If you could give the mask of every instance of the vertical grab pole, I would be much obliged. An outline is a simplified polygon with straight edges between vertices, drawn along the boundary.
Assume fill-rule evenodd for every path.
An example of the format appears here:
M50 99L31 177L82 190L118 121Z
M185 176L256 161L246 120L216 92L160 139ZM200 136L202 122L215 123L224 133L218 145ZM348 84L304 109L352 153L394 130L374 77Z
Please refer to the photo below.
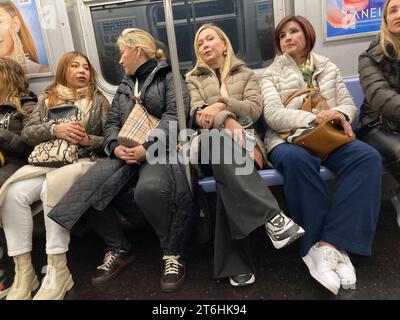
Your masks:
M282 0L282 5L283 17L286 17L287 14L286 9L286 0Z
M183 93L181 83L181 75L179 69L179 63L176 42L175 30L174 28L172 7L171 0L163 0L167 31L171 64L173 75L177 108L178 122L180 130L186 129L186 118L183 99ZM185 172L187 180L191 190L192 191L190 164L186 164L185 167Z

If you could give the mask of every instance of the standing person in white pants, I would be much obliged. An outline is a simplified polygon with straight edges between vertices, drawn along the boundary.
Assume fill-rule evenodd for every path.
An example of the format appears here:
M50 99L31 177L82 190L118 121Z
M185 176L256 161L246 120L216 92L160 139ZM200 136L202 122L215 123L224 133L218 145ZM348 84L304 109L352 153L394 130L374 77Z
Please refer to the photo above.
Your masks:
M33 299L40 300L63 299L67 291L71 289L74 283L70 272L67 266L66 254L69 242L69 232L48 218L47 214L62 197L79 177L85 173L93 163L91 160L95 154L99 155L103 154L104 126L109 106L108 100L96 88L96 73L86 56L77 52L70 52L63 55L58 64L55 81L45 91L45 95L32 114L21 135L24 142L31 146L58 138L77 145L79 149L79 158L78 163L66 165L60 168L53 168L27 165L21 168L5 182L0 191L0 216L6 238L9 256L13 257L15 264L15 274L13 283L6 299L11 300L24 300L31 299L31 293L38 287L39 283L31 262L32 240L33 223L31 205L38 201L42 200L45 219L46 235L46 252L48 256L48 268L40 289ZM46 121L48 109L64 103L70 103L76 105L82 114L82 121L78 122L60 123Z

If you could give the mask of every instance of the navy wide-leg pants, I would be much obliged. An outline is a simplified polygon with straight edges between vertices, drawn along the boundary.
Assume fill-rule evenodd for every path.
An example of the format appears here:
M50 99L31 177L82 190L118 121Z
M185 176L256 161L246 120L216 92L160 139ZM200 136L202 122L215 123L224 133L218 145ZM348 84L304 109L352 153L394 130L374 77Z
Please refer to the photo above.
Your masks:
M320 241L330 243L339 249L362 255L371 255L371 249L380 208L381 186L381 158L378 152L358 139L335 150L322 164L335 173L338 177L335 191L331 197L327 185L320 175L321 159L306 149L293 144L285 143L277 146L270 152L270 159L273 164L284 176L284 191L291 217L305 229L305 235L300 239L301 243L300 254L305 257L311 246Z

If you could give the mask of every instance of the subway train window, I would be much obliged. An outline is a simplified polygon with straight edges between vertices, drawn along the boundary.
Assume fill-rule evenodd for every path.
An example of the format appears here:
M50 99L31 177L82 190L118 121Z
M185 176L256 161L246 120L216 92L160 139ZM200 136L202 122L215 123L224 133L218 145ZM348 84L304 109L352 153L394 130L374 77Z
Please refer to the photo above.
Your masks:
M213 23L223 29L227 34L232 42L235 53L252 68L259 68L267 66L271 61L274 55L273 36L274 19L273 0L172 0L172 6L180 67L183 73L193 66L195 59L193 45L193 40L197 29L204 23ZM126 28L135 27L143 29L149 32L157 39L168 46L168 40L163 5L163 1L157 0L150 0L140 1L108 2L98 5L90 3L90 10L102 74L105 80L112 85L118 85L123 76L123 71L119 64L119 52L115 45L116 40L121 32Z

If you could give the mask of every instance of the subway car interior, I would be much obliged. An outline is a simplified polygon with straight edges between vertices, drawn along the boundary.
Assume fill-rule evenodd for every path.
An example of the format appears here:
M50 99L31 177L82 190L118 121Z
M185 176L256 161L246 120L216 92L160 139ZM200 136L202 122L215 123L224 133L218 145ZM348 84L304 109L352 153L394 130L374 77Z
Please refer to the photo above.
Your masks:
M54 81L57 64L63 54L70 51L82 52L88 57L97 73L97 87L111 103L119 85L124 77L124 69L120 64L121 54L115 42L125 28L141 28L163 43L171 54L171 62L183 76L195 66L196 58L193 42L196 32L203 23L212 23L223 29L231 41L235 55L244 61L261 82L265 70L275 60L274 29L285 16L298 15L306 17L312 24L316 32L315 52L329 58L339 68L344 81L359 111L364 99L364 94L359 81L358 56L366 50L378 31L361 34L338 36L329 33L325 11L333 5L354 4L368 1L322 0L77 0L11 0L20 7L35 4L35 13L31 12L30 18L36 14L37 23L30 27L30 32L41 41L39 63L49 66L44 72L37 71L27 75L30 88L37 96L41 95L46 87ZM314 280L299 254L299 242L277 251L267 239L264 228L259 228L251 234L251 253L254 259L256 282L249 287L237 288L230 285L227 279L217 280L213 278L215 208L217 203L216 182L212 176L201 180L199 184L204 191L205 200L208 204L208 218L201 221L204 225L197 227L188 241L185 258L187 272L185 282L175 293L165 293L160 290L161 258L162 254L157 235L147 222L132 207L132 215L120 217L125 231L136 250L136 260L122 271L119 275L102 286L92 286L91 277L102 260L105 250L103 241L82 221L76 224L71 232L71 239L68 255L68 263L75 285L65 296L65 300L163 300L171 302L175 300L289 300L400 300L400 221L391 200L391 192L398 187L395 180L385 169L382 175L381 206L372 249L372 257L367 257L351 254L352 261L356 268L357 282L356 289L342 290L335 296ZM45 276L47 262L45 251L46 235L43 211L34 215L32 263L40 280ZM289 212L283 189L283 176L277 171L270 168L259 173L285 212ZM4 248L5 269L9 286L14 270L14 264ZM321 172L329 188L333 193L337 185L336 176L327 170ZM170 43L168 19L172 13L175 36L174 43ZM371 9L363 13L382 17L382 12ZM376 4L380 9L384 1L369 1L369 5ZM173 54L176 47L177 57Z

